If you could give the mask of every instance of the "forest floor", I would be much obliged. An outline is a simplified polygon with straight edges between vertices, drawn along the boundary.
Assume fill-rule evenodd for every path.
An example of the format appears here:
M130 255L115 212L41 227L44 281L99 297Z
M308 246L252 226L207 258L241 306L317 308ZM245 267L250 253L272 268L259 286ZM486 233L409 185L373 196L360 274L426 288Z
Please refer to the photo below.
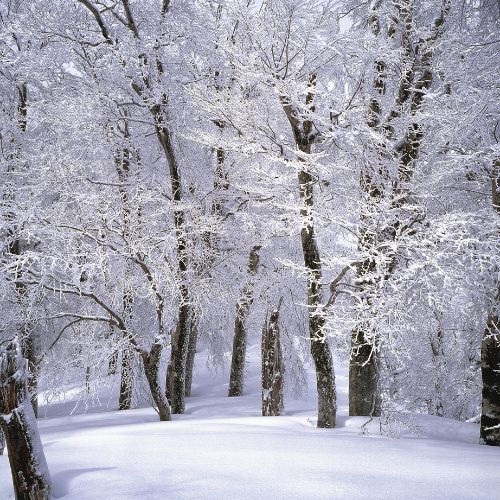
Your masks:
M479 425L420 415L411 416L413 431L400 427L397 438L381 435L379 421L370 422L364 434L360 429L368 419L347 417L347 378L345 370L337 369L337 386L339 394L338 428L334 430L315 429L314 377L311 371L308 394L297 400L286 399L286 417L260 417L259 366L259 349L255 346L249 350L245 396L227 399L227 373L212 373L207 370L203 354L199 354L192 397L187 399L187 413L169 422L159 422L154 410L146 408L118 412L105 407L89 409L86 414L67 415L71 402L42 406L39 426L49 467L52 475L54 497L79 500L90 499L229 499L233 500L246 499L463 499L500 500L500 449L477 445ZM13 498L8 458L0 455L0 500ZM390 428L393 434L398 426L394 424Z

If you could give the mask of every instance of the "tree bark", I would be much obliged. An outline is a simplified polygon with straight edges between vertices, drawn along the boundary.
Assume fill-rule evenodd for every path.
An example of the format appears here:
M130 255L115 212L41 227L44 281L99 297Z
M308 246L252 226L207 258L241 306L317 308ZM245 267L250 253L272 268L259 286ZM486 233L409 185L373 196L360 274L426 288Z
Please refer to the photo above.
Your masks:
M351 358L349 368L349 416L380 416L381 412L381 401L379 391L379 355L372 344L372 341L367 341L363 331L363 326L354 330L351 343Z
M301 236L301 243L305 267L308 273L307 278L307 294L309 329L309 334L311 342L311 354L315 365L318 400L318 416L317 427L322 428L333 428L336 424L336 398L335 379L332 355L323 330L325 320L322 307L322 278L321 259L315 233L313 218L314 196L314 180L306 165L306 156L310 155L315 139L315 134L312 121L292 106L285 96L280 96L282 105L291 127L297 148L303 154L297 158L305 167L298 172L299 195L302 203L300 213L302 221ZM312 114L316 110L313 103L316 84L316 75L311 74L308 81L309 90L305 100L305 105Z
M108 375L116 375L118 366L119 354L118 350L114 350L111 355L108 362Z
M182 414L185 410L185 390L186 362L189 340L191 300L190 293L186 280L186 275L188 268L187 243L185 232L185 213L179 206L182 201L182 189L180 168L175 154L169 129L164 125L167 97L162 96L162 105L156 105L151 108L151 112L155 120L156 135L165 155L169 169L172 194L174 205L174 222L177 246L176 253L180 284L179 289L179 301L177 325L172 343L170 363L171 367L172 381L166 383L172 387L170 395L173 414Z
M376 274L378 271L374 258L369 254L356 269L355 285L362 291L360 316L357 320L351 336L351 352L349 368L349 416L380 416L381 410L381 401L379 388L380 378L380 357L377 344L377 335L371 322L372 318L372 294L376 294L377 282ZM370 226L373 222L370 216L362 217L358 243L360 252L369 252L377 243L376 234ZM377 204L379 197L379 191L367 181L365 176L362 186L369 199L369 205Z
M149 353L144 352L140 353L143 361L144 370L149 386L151 394L159 415L160 421L171 421L171 411L168 400L166 398L161 388L159 374L162 348L161 339L157 339Z
M28 361L28 367L30 375L28 382L28 388L35 418L38 416L38 381L40 373L40 370L37 353L39 354L38 337L34 331L34 325L29 325L22 329L27 331L23 336L22 347L23 354Z
M179 311L177 325L172 340L170 367L167 371L168 380L167 385L172 408L172 413L177 414L183 414L185 410L185 388L186 366L190 329L190 309L189 302L183 302L179 307ZM181 285L181 301L189 301L189 294L186 284Z
M190 318L190 327L187 357L186 360L186 364L185 395L187 397L191 396L193 374L195 357L196 353L198 336L199 320L199 316L193 309Z
M242 291L242 295L236 306L236 313L232 354L232 358L228 396L233 397L241 396L243 391L244 381L244 374L247 340L247 321L253 300L254 278L257 272L260 260L259 252L262 246L256 244L250 251L248 265L248 272L249 280Z
M261 349L262 371L262 416L278 416L282 415L284 407L283 397L284 377L284 365L281 344L279 324L280 301L278 306L272 313L268 322L266 321L263 327Z
M115 153L115 166L119 182L119 190L123 222L123 236L125 243L130 250L132 246L131 237L131 223L132 209L129 194L126 186L130 178L131 160L130 147L130 136L127 118L127 114L125 111L123 129L120 129L122 137L122 143ZM132 403L134 384L134 374L133 370L134 350L130 342L127 332L122 332L126 345L122 350L121 355L120 389L119 400L119 410L128 410L132 408ZM127 288L122 297L123 317L125 324L129 323L132 317L133 291ZM131 274L130 265L128 262L125 269L125 277Z
M132 365L134 354L134 350L129 347L125 347L122 351L122 357L120 379L119 408L119 410L128 410L132 408L133 386L133 369Z
M482 393L482 408L480 428L481 441L487 445L500 446L500 314L500 284L497 283L497 289L481 344L481 353ZM500 215L500 159L494 162L491 180L492 204L497 216Z
M0 426L0 456L4 454L5 446L5 436Z
M299 173L299 184L300 194L305 206L301 212L303 219L303 226L301 232L301 240L305 266L308 270L308 281L307 285L308 295L309 327L309 333L311 341L311 352L315 366L318 398L318 417L317 426L321 428L333 428L336 424L336 397L333 361L330 349L323 331L324 319L321 312L322 292L321 284L322 280L321 263L318 247L312 222L311 214L313 203L313 196L312 177L308 172L303 171Z
M500 446L500 320L499 315L491 313L489 317L487 327L485 330L481 344L481 356L482 392L482 407L480 427L480 434L481 440L485 445ZM495 298L497 308L500 301L500 289Z
M131 344L128 332L123 331L123 337L126 342L126 346L122 350L122 354L120 380L119 410L128 410L132 408L132 403L134 384L134 373L133 368L134 354L135 350ZM126 325L130 320L132 315L132 291L128 290L123 297L123 319Z
M4 347L0 347L0 426L5 435L16 500L48 500L50 496L50 477L28 391L28 362L22 355L20 345L17 338Z

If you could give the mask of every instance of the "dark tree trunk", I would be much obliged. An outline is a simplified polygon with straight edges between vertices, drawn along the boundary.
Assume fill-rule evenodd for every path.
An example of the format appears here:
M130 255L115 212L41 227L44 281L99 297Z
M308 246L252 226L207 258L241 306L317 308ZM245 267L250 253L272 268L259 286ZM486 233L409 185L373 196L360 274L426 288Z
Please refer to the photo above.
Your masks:
M173 367L171 359L170 360L167 367L166 374L165 389L165 393L166 397L170 404L171 404L172 400L173 388ZM172 334L172 339L174 339L174 334Z
M377 269L373 259L369 256L357 267L356 276L356 285L362 292L360 317L351 335L351 354L349 368L349 416L380 416L381 408L381 403L379 387L380 377L380 362L377 341L377 335L371 324L371 296L376 286L374 279ZM373 235L365 218L361 218L361 223L367 225L361 230L358 244L361 251L366 251L370 252L371 248L375 244ZM374 189L370 189L369 196L375 198L378 194L374 195Z
M134 371L133 367L135 350L128 333L123 332L123 336L126 344L122 351L120 382L119 407L120 410L129 410L132 406L132 402L134 386ZM132 302L133 298L131 289L123 295L123 317L126 325L130 320L132 316Z
M443 394L442 379L443 363L445 363L443 346L444 340L444 331L441 323L441 319L439 315L437 315L438 324L436 336L431 338L430 342L431 346L432 358L433 367L435 371L435 380L434 384L435 394L433 398L429 401L429 413L437 416L444 417Z
M5 435L16 500L48 500L50 496L50 478L28 390L28 374L27 361L22 355L19 343L16 339L8 343L6 347L0 347L0 426Z
M116 375L118 367L119 355L119 354L118 350L114 350L109 359L108 366L108 375Z
M262 416L278 416L282 415L284 407L283 397L284 375L284 367L280 337L279 320L280 301L279 305L272 313L268 323L267 318L262 331L261 357L262 361Z
M481 373L483 381L481 421L481 439L483 443L493 446L500 446L500 320L497 314L491 314L488 319L488 324L481 343ZM500 300L500 292L496 295L497 307Z
M161 341L159 340L153 344L153 347L149 353L141 353L142 361L143 359L144 370L149 386L153 401L156 406L159 415L160 421L167 421L171 420L171 411L169 403L164 394L161 388L160 381L160 373L159 373L161 357L162 347Z
M313 218L314 196L314 179L308 169L306 156L310 155L316 136L312 121L289 103L286 97L281 96L282 105L291 127L297 148L304 154L297 159L304 164L304 168L298 172L298 179L299 193L302 204L300 214L302 218L301 243L305 267L308 273L307 278L307 295L309 327L309 333L311 344L311 354L315 365L318 397L318 417L317 426L321 428L334 428L336 423L336 396L334 371L332 355L323 330L325 320L322 308L322 274L320 253L315 234ZM316 75L311 73L308 84L309 90L305 100L305 105L312 114L315 110L314 99L316 84Z
M131 243L131 216L132 212L129 194L126 186L130 179L131 157L129 147L124 146L115 152L115 166L119 182L119 189L123 220L123 235L126 245L130 247ZM127 333L122 331L123 337L126 341L126 346L122 349L121 356L120 390L119 399L119 410L127 410L131 409L133 396L134 384L134 374L133 370L134 354L134 350ZM124 292L122 299L123 317L125 324L129 323L132 317L133 295L132 290L128 289ZM130 137L127 120L125 114L124 125L122 132L123 136L123 144L129 144ZM125 276L130 274L129 264L126 264ZM110 372L113 367L110 360Z
M30 375L28 382L28 388L33 409L36 418L38 415L38 389L39 369L37 353L39 352L37 343L38 337L35 333L32 325L27 325L23 330L26 330L23 336L22 347L23 355L28 361L28 368Z
M248 270L249 280L242 291L242 295L236 306L236 313L232 354L232 358L228 396L233 397L241 396L243 391L245 362L247 342L247 329L246 325L250 310L250 307L253 301L253 292L254 286L253 279L257 272L260 260L259 252L262 246L257 245L250 250L248 265Z
M181 285L181 292L182 302L179 308L179 313L177 325L172 339L171 356L170 365L167 374L168 379L167 383L168 393L172 407L172 413L177 414L183 414L185 410L185 400L186 364L190 330L190 316L189 293L186 285Z
M130 347L125 347L122 351L122 357L120 379L119 408L121 410L128 410L132 408L133 388L133 366L134 350Z
M188 348L186 363L185 397L191 396L193 374L195 357L196 353L197 344L198 336L199 318L197 313L192 309L190 320L190 328Z
M481 344L481 369L483 386L482 391L482 409L480 431L481 440L484 444L496 446L500 446L500 316L500 285L497 284L497 288L492 308ZM497 215L500 215L500 160L496 160L493 165L492 178L492 203Z
M380 401L378 392L379 382L379 355L375 347L375 335L371 328L369 320L358 319L351 336L351 353L349 369L349 416L355 416L378 415L380 410ZM364 253L369 252L377 243L377 230L371 212L376 209L383 195L383 187L381 183L384 177L383 160L386 154L385 149L380 142L375 141L371 153L377 165L371 164L361 170L360 185L361 191L365 198L362 202L368 207L365 214L365 207L362 207L358 240L358 250ZM368 112L368 125L376 133L383 134L384 125L381 121L382 109L380 99L386 92L386 74L387 66L385 61L379 59L374 62L375 77L372 83L373 89L373 94L370 100ZM370 310L371 302L370 298L373 286L373 277L376 271L376 263L369 255L358 265L356 275L356 284L362 292L362 299L361 315ZM372 32L376 37L380 36L381 28L379 16L380 2L374 2L368 20ZM380 178L376 182L371 179L379 174Z
M38 361L37 338L33 330L33 325L28 321L19 328L19 332L23 355L28 361L30 376L28 383L30 398L35 416L38 414L38 380L39 372ZM23 135L27 131L28 123L27 106L28 108L28 87L26 83L22 83L17 86L18 102L17 108L19 129ZM9 253L14 256L21 256L24 250L22 241L17 236L18 229L14 214L8 214L8 218L12 224L9 230L9 235L12 239L9 245ZM28 293L27 286L20 281L22 275L22 271L16 271L16 285L17 299L21 308L26 310L29 308L28 301ZM13 155L12 160L14 160L20 155L20 145L18 145L17 152ZM10 171L14 172L16 166L12 166ZM14 196L13 193L9 195L13 202Z
M305 205L302 214L304 222L301 232L301 240L305 266L309 270L307 287L308 293L309 331L311 343L311 352L315 366L318 398L318 417L317 426L321 428L333 428L336 424L336 400L335 381L332 355L326 338L323 332L324 318L320 309L322 300L321 281L322 283L321 263L318 246L316 240L314 229L311 223L311 214L313 203L313 194L312 179L309 173L302 171L299 175L299 185L301 197Z
M174 338L172 339L171 360L170 360L172 380L167 383L167 387L171 384L171 396L172 413L181 414L185 412L185 393L186 361L189 341L191 302L189 289L186 283L186 275L188 267L187 245L185 233L185 212L178 206L182 201L182 190L180 169L175 155L170 132L163 124L165 118L163 114L165 110L160 106L156 106L151 110L156 122L156 135L165 154L169 169L173 200L175 204L174 209L174 225L176 230L177 248L177 264L180 280L178 318ZM166 96L164 96L164 108L166 105Z
M488 320L488 324L483 337L481 345L481 355L482 391L482 409L480 427L480 436L483 443L489 445L496 446L500 446L500 319L498 314L491 314ZM500 291L496 296L497 306L500 301Z
M381 403L379 391L379 356L374 347L371 341L367 341L362 331L363 325L361 325L360 330L353 331L351 346L351 358L349 368L349 416L380 416L381 410Z

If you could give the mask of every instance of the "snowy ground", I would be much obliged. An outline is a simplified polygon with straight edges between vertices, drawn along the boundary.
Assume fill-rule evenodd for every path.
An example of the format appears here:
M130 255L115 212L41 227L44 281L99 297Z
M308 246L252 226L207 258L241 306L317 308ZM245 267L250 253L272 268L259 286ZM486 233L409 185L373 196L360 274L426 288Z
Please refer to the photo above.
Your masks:
M333 431L315 429L314 385L310 387L310 395L298 401L287 400L287 417L260 417L260 395L258 391L258 348L253 346L250 350L246 395L240 398L227 398L227 374L207 376L202 355L199 360L193 395L187 402L187 415L173 417L174 421L161 423L152 409L140 409L123 412L102 410L84 415L57 416L63 409L57 406L47 409L48 417L38 421L53 482L54 497L69 499L304 499L463 499L500 500L500 449L477 445L479 426L426 416L415 416L415 422L422 431L421 437L404 432L396 439L380 435L377 423L370 424L369 434L363 435L359 428L367 419L347 417L346 375L340 369L337 378L339 397L339 427ZM0 458L0 500L13 498L7 456Z

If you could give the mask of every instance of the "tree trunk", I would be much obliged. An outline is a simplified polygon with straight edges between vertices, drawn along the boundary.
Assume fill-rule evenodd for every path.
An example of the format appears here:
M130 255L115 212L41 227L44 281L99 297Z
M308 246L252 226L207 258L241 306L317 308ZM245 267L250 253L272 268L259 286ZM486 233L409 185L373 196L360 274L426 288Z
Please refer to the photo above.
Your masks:
M141 355L143 362L145 375L147 379L152 397L157 409L159 415L160 421L171 421L171 411L168 400L166 398L161 388L159 374L162 346L160 338L154 343L150 352L148 353L143 352Z
M488 320L488 324L485 330L481 345L481 368L483 388L482 389L482 410L480 428L480 436L483 443L487 445L500 446L500 319L498 314L491 314ZM500 289L496 298L497 306L500 301Z
M0 349L0 425L4 433L8 448L8 453L15 495L17 500L48 500L50 496L50 477L28 391L28 362L22 355L20 346L17 338Z
M119 182L119 189L123 221L123 235L126 245L130 248L132 243L131 240L131 215L132 211L129 194L126 186L130 179L131 157L129 147L124 146L115 151L115 166ZM134 383L133 363L134 359L134 351L127 334L123 331L123 336L127 343L126 347L122 349L120 381L119 410L129 410L132 406ZM125 324L129 323L132 317L133 292L130 288L124 291L122 299L123 317ZM123 136L123 144L129 144L130 138L127 119L125 113L124 127L122 132ZM130 264L126 263L125 276L128 276L132 272L129 268ZM110 371L112 366L110 362Z
M119 354L118 350L114 350L111 355L109 359L108 366L108 375L116 375L118 366Z
M444 417L443 395L442 378L444 358L444 352L443 348L444 338L444 330L441 321L441 315L436 315L438 321L436 337L431 337L430 341L432 356L432 362L435 373L435 380L434 385L435 395L429 402L429 413L437 416Z
M0 456L4 454L5 446L5 436L0 426Z
M28 381L28 386L30 398L35 416L38 414L38 380L39 372L37 355L38 351L37 347L36 336L33 330L33 326L28 319L20 328L20 337L23 355L28 361L28 368L31 375ZM28 87L26 83L22 83L17 86L18 102L17 108L19 129L23 135L27 131L28 121L27 109L28 103ZM17 236L17 231L16 222L13 214L8 214L8 219L11 219L12 225L9 229L9 236L14 237L9 245L9 253L14 256L21 256L24 250L22 241ZM15 285L18 298L17 299L22 310L29 311L27 286L20 281L22 274L20 270L16 272L16 278ZM19 148L12 159L16 159L21 151ZM12 166L10 171L14 173L16 167Z
M481 344L481 369L483 386L482 391L482 409L480 431L480 436L483 443L489 445L500 446L500 319L499 315L500 303L500 285L498 284L492 308ZM492 204L497 214L500 214L500 160L496 160L493 165L491 182Z
M278 306L272 313L268 324L267 317L263 328L261 350L262 358L262 416L278 416L282 415L284 406L283 401L284 367L280 337L279 320L280 301Z
M373 82L373 93L369 106L367 123L373 137L379 136L374 141L368 155L372 163L362 168L360 183L361 191L365 197L364 203L369 208L360 216L359 251L369 254L358 268L357 284L362 293L361 317L353 330L351 341L351 358L349 374L349 415L380 415L379 374L380 365L377 334L371 323L373 316L372 308L373 298L379 294L383 283L394 272L396 264L396 253L392 250L385 257L389 263L382 268L374 262L373 249L379 253L380 244L389 249L409 220L412 225L419 220L420 214L415 212L416 201L411 199L410 185L423 138L423 131L416 117L421 108L425 94L432 84L433 74L431 67L434 43L439 39L440 33L439 29L445 21L451 3L446 0L442 2L440 13L433 23L433 36L426 41L414 39L415 28L409 3L405 0L396 6L395 21L387 32L387 39L397 39L395 30L401 30L400 46L402 58L401 67L406 68L401 75L397 92L389 109L383 109L381 103L388 100L386 94L387 64L379 59L374 61L375 75ZM375 38L381 35L380 11L382 2L376 1L371 3L368 20ZM377 225L380 212L380 201L385 197L391 197L392 220L387 221L383 230ZM394 135L394 123L404 114L412 121L407 127L403 137L399 141ZM396 175L390 173L385 164L394 158L398 160ZM410 218L401 211L405 206L413 212ZM392 143L393 151L388 151L388 142Z
M351 356L349 368L349 416L380 416L381 410L381 403L379 391L379 356L371 342L367 340L363 332L363 324L353 331L351 345Z
M171 369L172 377L171 385L172 389L170 394L173 414L182 414L185 410L185 391L186 361L189 339L191 302L189 289L186 283L186 275L188 267L187 245L185 233L185 213L179 206L182 201L182 190L180 169L175 155L170 132L163 124L167 97L163 96L164 106L154 106L151 110L156 122L156 135L165 154L169 169L172 193L172 197L174 204L174 224L176 232L177 248L176 256L180 282L179 289L179 303L177 327L172 341L171 358Z
M322 278L321 259L315 233L313 218L314 196L314 179L307 167L307 155L310 155L316 137L312 120L306 117L289 102L286 97L280 96L282 105L291 127L297 148L304 154L297 158L304 166L298 173L299 194L302 204L300 212L302 221L301 236L301 244L305 267L307 271L307 294L309 329L311 344L311 354L315 365L318 397L318 416L317 427L322 428L333 428L336 424L336 400L335 379L332 355L323 330L325 320L322 308ZM316 74L310 74L308 85L309 90L305 100L305 105L312 114L315 110L314 99L316 84Z
M253 279L257 272L260 260L259 252L262 246L256 244L250 251L248 265L248 270L249 280L242 291L242 297L238 302L236 308L236 313L232 354L232 358L228 396L231 397L241 396L243 390L245 359L246 355L247 333L246 325L250 309L250 306L253 301L253 292L254 286Z
M379 389L380 375L380 362L377 341L377 335L371 323L373 318L371 296L376 293L376 275L377 269L374 259L370 255L357 267L356 276L356 286L362 291L360 316L357 321L351 336L351 352L349 368L349 416L380 416L381 410L381 402ZM361 227L358 245L361 252L370 252L376 240L367 220L372 218L361 216ZM365 179L364 189L370 198L370 203L377 203L379 192Z
M307 291L308 295L309 332L311 343L311 352L315 366L316 373L318 400L318 417L317 426L321 428L334 428L336 423L336 401L335 380L332 355L323 330L324 320L321 309L322 293L321 283L322 281L321 262L312 219L313 195L313 180L310 174L302 170L299 174L299 188L304 207L301 211L303 222L301 233L301 241L305 266L308 271Z
M186 364L188 347L190 330L190 315L189 294L187 287L184 283L181 287L181 303L179 307L179 312L177 325L172 340L171 356L170 367L167 373L168 379L167 386L170 391L169 395L171 399L172 413L177 414L183 414L185 410L185 390Z
M190 321L190 328L188 348L186 363L185 395L187 397L191 396L192 383L194 366L197 344L198 336L199 318L197 313L193 310L191 314Z
M126 342L126 346L122 350L122 354L120 380L119 410L127 410L131 409L133 396L134 384L134 372L133 367L135 350L128 333L123 332L123 336ZM132 304L133 298L132 291L129 290L124 293L123 300L123 316L125 325L129 322L132 316Z
M122 350L122 356L120 380L119 406L119 410L128 410L132 408L133 386L133 361L134 353L133 348L127 347Z
M38 391L39 367L37 354L39 351L37 343L38 337L35 333L32 325L27 325L22 329L26 331L23 333L22 347L23 355L28 361L28 368L30 375L28 382L28 388L35 417L38 417Z

